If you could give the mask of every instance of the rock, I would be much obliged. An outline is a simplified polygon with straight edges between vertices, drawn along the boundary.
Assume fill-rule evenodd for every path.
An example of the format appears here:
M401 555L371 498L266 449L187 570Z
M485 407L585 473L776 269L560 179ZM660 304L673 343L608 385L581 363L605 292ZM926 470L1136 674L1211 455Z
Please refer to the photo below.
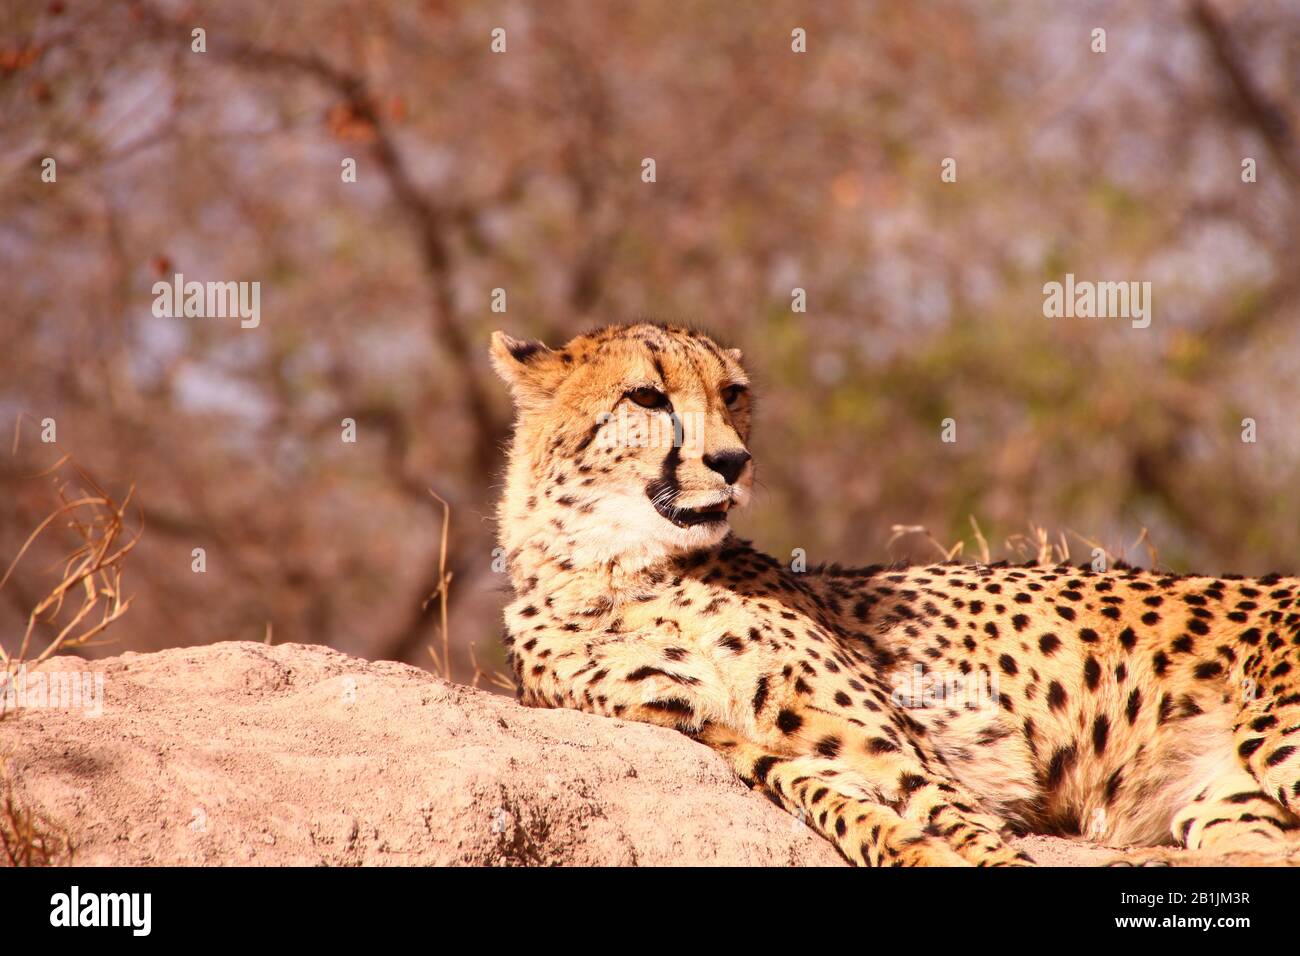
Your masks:
M0 721L0 750L20 806L38 811L72 837L76 863L93 865L233 864L294 865L844 865L829 843L738 781L721 756L667 729L572 712L525 709L510 699L444 681L406 664L363 661L322 646L225 643L92 661L65 656L48 662L41 671L104 675L102 715L71 709L23 709ZM1095 863L1114 851L1047 837L1030 837L1025 845L1046 863Z
M37 810L72 836L76 863L96 865L182 864L761 865L840 865L840 858L825 840L742 785L718 755L673 731L573 712L529 710L507 698L451 684L409 665L363 661L321 646L226 643L93 661L61 656L43 665L42 672L104 673L102 716L69 709L23 709L0 722L0 748L20 805Z

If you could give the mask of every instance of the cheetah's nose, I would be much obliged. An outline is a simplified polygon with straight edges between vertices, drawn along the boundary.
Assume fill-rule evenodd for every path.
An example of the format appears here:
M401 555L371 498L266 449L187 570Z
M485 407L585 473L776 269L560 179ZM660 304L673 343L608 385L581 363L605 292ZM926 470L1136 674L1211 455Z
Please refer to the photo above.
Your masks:
M715 454L705 454L702 460L707 467L723 476L728 484L734 484L751 458L750 453L743 449L723 451Z

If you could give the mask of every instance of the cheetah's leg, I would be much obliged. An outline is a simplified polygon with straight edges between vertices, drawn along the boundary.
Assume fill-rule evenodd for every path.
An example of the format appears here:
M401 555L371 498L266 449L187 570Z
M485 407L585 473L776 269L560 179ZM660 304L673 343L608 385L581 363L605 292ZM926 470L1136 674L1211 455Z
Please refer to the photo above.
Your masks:
M928 835L941 839L969 862L979 866L1020 866L1033 864L1032 858L1008 845L1000 835L1005 822L984 810L976 797L944 773L937 760L924 743L894 730L894 726L882 723L874 727L850 723L814 707L806 707L798 712L798 720L786 720L787 738L796 752L811 752L827 757L835 768L849 772L872 788L873 797Z
M1208 862L1230 862L1241 865L1300 865L1300 819L1273 795L1286 796L1289 788L1268 772L1286 765L1285 758L1269 766L1267 758L1253 759L1258 752L1275 753L1286 744L1268 740L1269 729L1284 729L1264 711L1274 705L1261 702L1245 707L1236 733L1237 751L1245 764L1224 772L1189 803L1175 811L1170 828L1180 847L1201 853L1187 859L1167 850L1155 849L1117 859L1116 865L1188 863L1201 866ZM1291 807L1298 802L1292 795Z
M1300 697L1289 677L1300 656L1296 647L1285 642L1273 631L1252 644L1257 649L1243 661L1243 688L1252 691L1245 694L1234 727L1233 742L1242 766L1225 775L1174 817L1174 834L1190 849L1203 849L1217 853L1250 852L1286 857L1300 855L1300 716Z
M795 814L827 838L852 864L864 866L969 866L964 858L889 807L873 800L865 782L831 758L807 756L781 756L718 729L707 727L697 736L727 757L737 772L750 786L760 787L776 804Z
M1220 777L1173 815L1171 829L1181 848L1198 852L1186 857L1176 850L1156 848L1128 854L1113 861L1111 865L1199 865L1228 863L1245 866L1300 865L1300 845L1293 832L1297 825L1295 817L1264 793L1253 776L1243 768L1235 768Z
M1220 775L1191 802L1175 812L1171 826L1173 835L1184 848L1209 855L1246 854L1271 862L1300 862L1300 821L1295 813L1300 807L1300 695L1273 694L1245 699L1234 728L1234 745L1242 764ZM1257 655L1247 662L1247 668L1258 671L1264 666Z
M975 807L975 798L952 782L926 774L918 774L908 778L909 791L904 796L898 810L905 818L924 823L927 832L940 835L959 853L978 866L1028 866L1034 862L1028 855L1009 846L999 834L1005 825L997 817Z
M1293 648L1280 643L1248 658L1244 665L1250 686L1260 686L1265 693L1247 695L1234 727L1234 746L1243 766L1225 775L1174 817L1174 835L1189 849L1203 849L1217 853L1242 852L1270 854L1280 858L1300 856L1300 752L1300 697L1277 679L1288 674Z
M696 716L706 705L698 689L705 685L708 673L691 674L695 681L640 680L636 697L594 696L588 686L596 678L588 664L571 673L555 676L546 670L535 676L544 694L537 699L546 700L545 691L584 709L675 728L721 752L749 785L761 788L776 804L799 816L832 842L851 863L869 866L967 866L965 858L874 797L868 782L844 762L823 756L780 754L758 746L731 731ZM621 666L635 671L639 662L625 659Z
M1239 755L1262 790L1293 815L1300 816L1300 696L1292 675L1300 669L1300 647L1282 645L1246 660L1247 685L1260 688L1263 693L1251 695L1244 705L1234 730L1234 741ZM1270 640L1277 640L1276 635L1269 633Z
M1185 848L1215 854L1246 852L1282 858L1300 849L1291 832L1298 826L1295 817L1260 790L1257 781L1243 768L1236 768L1217 779L1193 801L1175 813L1171 827L1174 835Z

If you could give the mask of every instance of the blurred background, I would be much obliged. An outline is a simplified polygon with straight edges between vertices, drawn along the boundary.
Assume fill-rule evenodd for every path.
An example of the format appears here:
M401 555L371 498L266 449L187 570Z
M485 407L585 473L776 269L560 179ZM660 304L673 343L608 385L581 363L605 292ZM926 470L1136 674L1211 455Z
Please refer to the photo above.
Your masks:
M144 529L122 579L135 604L91 656L234 639L309 642L428 666L443 637L434 593L446 570L452 675L495 669L506 575L493 571L493 515L511 418L506 396L486 364L487 335L496 328L557 343L591 326L646 317L699 325L743 352L757 382L758 498L735 525L771 553L861 564L935 554L964 541L963 558L980 556L973 516L993 557L1020 558L1036 530L1087 561L1091 540L1136 563L1211 573L1300 571L1300 244L1300 2L1275 0L1128 3L967 0L776 3L412 2L208 3L0 0L0 574L57 501L47 469L67 453L120 500L133 487L131 523ZM1078 279L1152 282L1152 323L1043 317L1043 283ZM260 281L262 321L154 317L152 284L180 272L187 280ZM68 550L56 521L0 589L0 642L11 649ZM447 550L441 551L443 511L430 488L451 505ZM342 419L357 421L357 442L341 441ZM944 418L956 420L957 442L939 440ZM807 53L791 51L793 29L806 30ZM57 442L41 442L43 419L57 422ZM43 158L56 159L57 181L42 182ZM1242 442L1243 418L1256 421L1257 442ZM1257 182L1242 182L1242 159L1255 160ZM946 157L956 159L956 183L939 177ZM1106 53L1092 52L1094 28L1106 30ZM645 157L656 160L656 182L641 181ZM792 311L793 289L806 290L806 312Z

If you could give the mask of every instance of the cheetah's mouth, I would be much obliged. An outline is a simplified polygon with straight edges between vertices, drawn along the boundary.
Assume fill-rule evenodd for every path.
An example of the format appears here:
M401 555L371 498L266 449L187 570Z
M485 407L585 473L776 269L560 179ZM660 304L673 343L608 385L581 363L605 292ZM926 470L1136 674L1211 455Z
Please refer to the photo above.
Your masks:
M716 525L725 523L731 503L730 493L716 501L693 508L679 506L674 504L682 492L676 478L676 470L680 462L680 445L674 443L662 464L660 476L646 487L646 494L656 511L665 519L680 528Z
M697 508L683 508L652 499L656 511L667 520L679 527L684 528L726 522L730 504L730 498L717 503Z

